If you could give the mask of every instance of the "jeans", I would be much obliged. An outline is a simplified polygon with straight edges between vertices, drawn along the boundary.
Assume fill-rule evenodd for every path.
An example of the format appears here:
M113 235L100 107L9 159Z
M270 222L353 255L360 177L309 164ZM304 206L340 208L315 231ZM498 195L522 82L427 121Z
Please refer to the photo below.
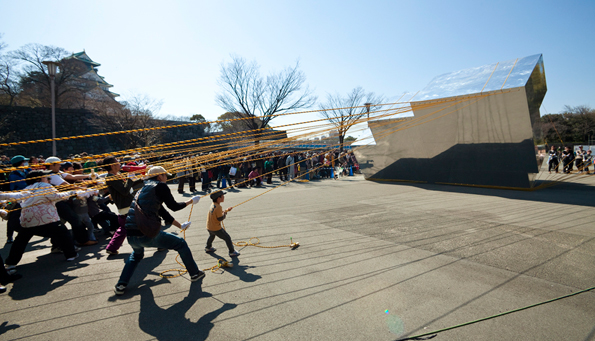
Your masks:
M212 244L216 236L224 240L225 241L228 248L229 252L230 253L234 252L234 246L232 242L231 238L227 232L223 229L219 229L221 230L214 231L208 230L209 234L209 237L207 241L206 247L207 249L212 247Z
M96 238L94 234L94 225L89 216L87 212L82 214L78 214L80 219L86 227L87 229L87 233L89 240L94 241L96 241Z
M54 204L61 219L66 220L71 226L74 240L80 244L83 244L89 241L87 231L83 223L79 217L74 211L70 205L67 201L59 201Z
M178 252L188 272L191 276L197 274L199 271L198 267L194 260L191 252L185 240L182 238L167 232L161 231L156 237L150 238L146 236L128 236L127 239L133 250L127 261L119 279L118 284L128 284L136 268L144 256L144 247L152 247L172 249Z
M225 178L227 182L226 183L227 186L225 187L232 187L232 183L229 174L224 174L223 172L219 172L217 179L217 187L220 188L220 184L222 179Z

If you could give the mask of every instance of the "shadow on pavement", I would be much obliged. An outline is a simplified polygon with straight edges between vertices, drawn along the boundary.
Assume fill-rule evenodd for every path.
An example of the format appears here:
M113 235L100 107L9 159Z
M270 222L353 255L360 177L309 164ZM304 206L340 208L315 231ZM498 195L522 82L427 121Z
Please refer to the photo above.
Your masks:
M5 322L3 322L0 326L0 335L1 335L7 332L7 331L15 329L20 328L20 325L16 324L13 324L9 325L7 321Z
M43 296L77 278L66 273L69 271L88 266L88 264L80 264L79 262L87 257L79 257L75 262L65 262L63 254L48 254L38 257L36 262L17 266L18 272L23 275L23 279L14 283L9 295L14 300L23 300L39 296Z
M244 282L254 282L262 278L262 277L258 275L252 274L246 271L246 269L254 268L254 266L239 266L240 261L238 257L232 257L231 263L234 265L230 268L223 268L223 270L233 275L238 277L238 279ZM208 254L214 258L218 260L224 258L218 255L214 251Z
M557 184L553 186L531 191L486 188L450 185L401 183L377 182L387 185L416 187L422 189L434 191L492 196L510 199L533 201L584 206L595 206L595 196L591 195L595 187L583 184L566 182Z
M225 304L220 308L204 315L196 322L192 322L185 316L191 307L202 297L210 297L211 294L202 292L201 282L192 283L187 296L181 301L172 305L166 309L162 308L156 304L154 295L151 289L153 281L144 281L145 284L138 289L141 297L140 302L139 327L145 332L160 340L179 340L183 339L192 340L206 340L210 332L214 325L212 321L218 317L221 313L235 308L238 305L232 304Z

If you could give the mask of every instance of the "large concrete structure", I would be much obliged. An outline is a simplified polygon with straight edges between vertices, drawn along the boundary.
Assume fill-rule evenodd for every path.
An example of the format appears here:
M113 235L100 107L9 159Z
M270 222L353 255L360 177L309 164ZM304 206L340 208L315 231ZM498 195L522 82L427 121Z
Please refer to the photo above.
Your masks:
M532 124L540 117L539 108L546 92L546 83L542 55L535 55L523 58L450 73L436 77L426 88L415 96L415 101L410 101L412 117L389 120L369 121L369 127L372 135L353 144L360 145L355 152L366 179L371 180L416 181L438 183L527 188L533 187L533 180L538 168L533 140Z

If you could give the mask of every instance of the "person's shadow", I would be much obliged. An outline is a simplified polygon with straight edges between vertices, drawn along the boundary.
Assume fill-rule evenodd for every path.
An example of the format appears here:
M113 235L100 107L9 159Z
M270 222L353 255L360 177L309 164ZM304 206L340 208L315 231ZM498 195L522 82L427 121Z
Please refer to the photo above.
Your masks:
M210 297L210 293L202 293L201 282L192 283L188 295L181 301L165 309L161 308L155 303L155 299L151 288L153 281L144 281L145 285L138 288L141 297L140 304L139 323L139 327L145 332L160 340L206 340L210 332L214 325L212 321L222 313L235 308L236 304L225 303L222 307L203 316L196 322L191 322L186 316L187 313L200 297Z
M35 297L43 296L54 290L59 288L67 284L78 277L70 276L68 272L75 269L80 269L88 266L88 264L79 263L87 257L84 256L80 257L74 262L66 262L63 255L46 254L38 257L36 262L27 264L19 265L18 270L24 278L16 282L13 285L9 295L14 300L23 300Z
M237 276L241 281L246 282L254 282L260 279L261 276L250 273L246 271L247 269L254 268L254 266L241 266L239 257L233 257L230 263L234 265L231 268L227 267L223 267L222 269L233 275ZM211 256L218 260L223 258L218 255L214 252L208 254L212 255Z
M21 326L17 324L13 324L9 325L7 320L0 325L0 335L4 334L5 333L10 330L16 329L20 327Z

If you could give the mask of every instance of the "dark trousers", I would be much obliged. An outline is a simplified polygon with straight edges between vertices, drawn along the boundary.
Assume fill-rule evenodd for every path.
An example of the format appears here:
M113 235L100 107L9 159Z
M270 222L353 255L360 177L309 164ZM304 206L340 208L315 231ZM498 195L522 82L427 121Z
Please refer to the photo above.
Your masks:
M91 218L93 223L99 225L103 228L104 232L117 230L120 225L118 221L118 215L110 211L102 211ZM110 223L108 228L106 222Z
M575 159L575 165L578 171L582 171L583 169L583 159Z
M288 179L288 168L282 168L284 169L279 169L280 182L281 181L287 181Z
M10 282L10 278L8 273L4 267L3 264L5 263L0 255L0 265L3 265L1 266L0 267L0 284L2 285L6 285Z
M192 192L196 191L195 184L195 180L194 176L189 176L187 177L183 177L179 178L178 191L179 193L183 192L185 182L186 182L187 179L189 183L189 190Z
M568 161L564 160L563 163L563 172L566 173L570 173L570 170L571 172L573 166L571 161Z
M89 239L86 227L67 201L58 201L55 205L60 218L66 220L71 226L74 239L77 243L82 244L86 243Z
M17 265L20 261L28 243L34 235L51 238L53 245L62 249L66 258L74 257L76 254L72 237L70 233L66 227L58 222L48 224L34 227L22 227L19 232L14 242L11 247L9 255L6 261L6 265Z
M551 171L553 168L557 174L558 171L559 163L557 159L555 160L551 160L549 164L548 162L548 171Z
M272 184L272 177L273 173L271 172L272 173L267 174L266 178L267 184Z
M12 239L14 232L19 232L20 226L21 207L20 204L16 204L15 208L14 206L15 211L10 212L8 217L7 226L7 239Z
M207 191L209 188L210 180L207 172L201 172L202 185L201 186L202 191Z
M232 242L231 238L227 232L223 229L221 229L217 231L212 231L208 230L209 233L209 237L207 241L206 248L211 248L214 240L216 236L224 240L228 248L229 252L230 253L234 252L234 246Z

